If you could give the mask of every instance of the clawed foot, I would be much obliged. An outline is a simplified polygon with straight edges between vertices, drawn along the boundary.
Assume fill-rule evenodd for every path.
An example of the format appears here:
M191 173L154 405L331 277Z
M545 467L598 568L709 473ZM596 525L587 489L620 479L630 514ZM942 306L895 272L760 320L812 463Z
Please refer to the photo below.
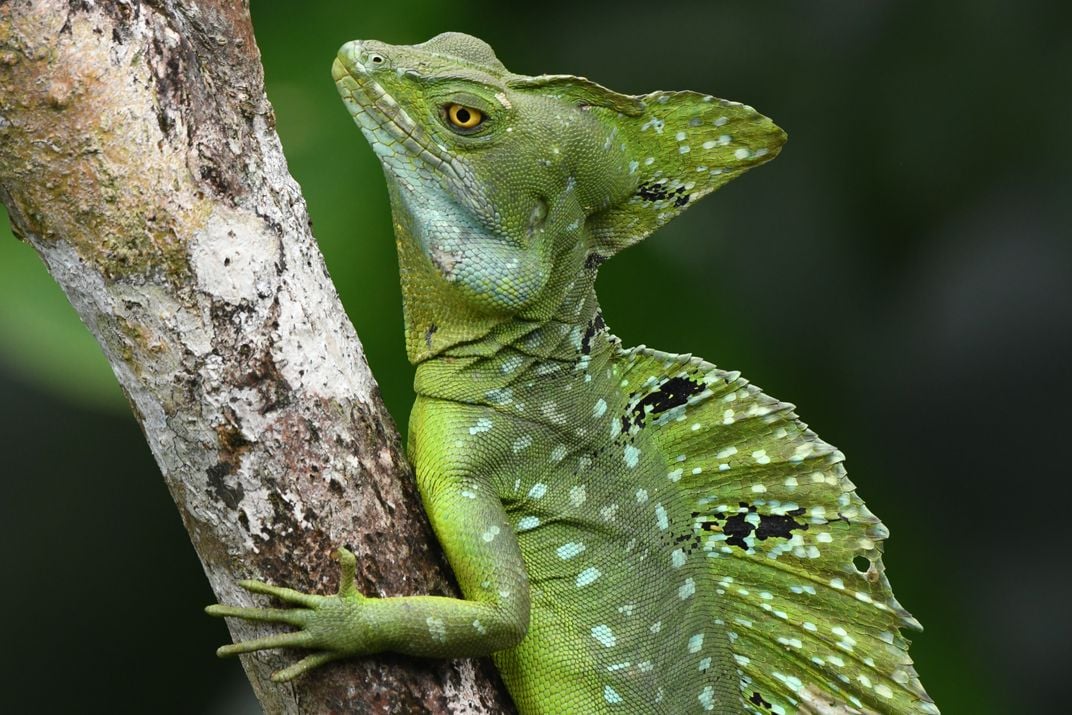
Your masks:
M239 585L248 591L277 598L293 608L265 608L210 605L204 610L210 615L284 624L294 626L299 630L246 641L220 647L216 654L222 657L275 648L303 648L317 651L294 664L273 674L271 678L276 682L291 680L323 664L348 656L369 652L369 630L361 615L361 605L368 600L354 586L356 559L353 553L341 547L335 554L341 565L340 587L336 596L319 596L252 580L239 581Z

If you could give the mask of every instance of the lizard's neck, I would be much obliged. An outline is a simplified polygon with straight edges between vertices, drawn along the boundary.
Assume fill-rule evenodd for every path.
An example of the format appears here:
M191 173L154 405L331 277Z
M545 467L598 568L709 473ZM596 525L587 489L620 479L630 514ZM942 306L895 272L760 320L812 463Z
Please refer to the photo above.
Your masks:
M447 300L430 300L422 297L428 292L404 290L407 344L411 361L417 364L415 387L418 394L475 403L487 402L488 395L521 380L537 379L548 385L554 374L572 374L594 362L602 364L615 339L606 330L594 289L595 268L568 277L557 289L558 297L539 313L494 317L474 315L470 308L461 312ZM403 284L407 281L404 248L400 242L400 257L403 262ZM415 262L423 257L411 255Z
M541 360L577 361L583 349L591 349L591 336L585 341L586 332L601 331L603 326L594 289L596 270L594 266L564 276L554 271L542 294L531 307L513 315L484 311L465 299L456 288L447 282L408 233L406 224L396 220L395 225L403 297L407 354L410 362L420 367L431 361L479 357L490 358L505 352L507 348ZM581 246L584 242L574 235L566 245Z

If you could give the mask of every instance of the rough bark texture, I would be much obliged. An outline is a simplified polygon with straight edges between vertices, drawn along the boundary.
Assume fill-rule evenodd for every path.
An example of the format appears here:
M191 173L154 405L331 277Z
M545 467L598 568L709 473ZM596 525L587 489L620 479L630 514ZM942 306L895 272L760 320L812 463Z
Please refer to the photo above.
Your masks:
M233 0L0 0L0 194L19 236L32 244L100 343L132 405L220 602L252 603L235 578L258 578L324 594L337 588L338 567L329 555L340 544L354 549L363 567L358 584L370 596L452 592L424 519L397 437L310 231L304 200L286 168L263 87L262 71L246 4ZM267 676L297 655L278 652L246 658L243 664L267 712L502 712L510 708L485 661L420 662L388 657L331 664L292 684L273 685ZM235 639L251 639L274 629L231 623Z

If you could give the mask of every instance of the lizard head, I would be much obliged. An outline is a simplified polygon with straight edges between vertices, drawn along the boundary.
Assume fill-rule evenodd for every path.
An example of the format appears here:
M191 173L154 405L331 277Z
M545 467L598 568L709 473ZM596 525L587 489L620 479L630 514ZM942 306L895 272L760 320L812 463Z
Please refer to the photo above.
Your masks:
M417 46L394 46L372 41L353 41L340 48L332 73L347 108L381 160L388 181L399 244L408 322L419 298L406 289L407 273L415 291L435 294L435 302L471 325L481 316L547 319L561 312L564 303L577 300L578 291L591 291L596 267L609 256L643 238L700 198L744 171L775 156L786 135L751 107L692 92L657 92L641 96L621 95L583 78L566 75L523 76L508 72L486 43L461 33L445 33Z

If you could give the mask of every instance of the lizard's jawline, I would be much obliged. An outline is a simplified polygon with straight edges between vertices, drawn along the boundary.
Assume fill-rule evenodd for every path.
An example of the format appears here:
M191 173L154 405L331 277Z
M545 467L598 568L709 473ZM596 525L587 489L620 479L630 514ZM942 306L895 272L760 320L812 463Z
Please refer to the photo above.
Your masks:
M426 130L416 123L361 63L349 59L339 63L345 73L335 81L340 94L351 109L354 118L376 152L385 168L402 181L412 166L393 153L377 150L376 145L386 146L385 138L403 145L405 156L421 162L451 187L451 193L487 224L496 226L502 221L497 209L473 198L481 195L477 182L468 165L432 139Z

